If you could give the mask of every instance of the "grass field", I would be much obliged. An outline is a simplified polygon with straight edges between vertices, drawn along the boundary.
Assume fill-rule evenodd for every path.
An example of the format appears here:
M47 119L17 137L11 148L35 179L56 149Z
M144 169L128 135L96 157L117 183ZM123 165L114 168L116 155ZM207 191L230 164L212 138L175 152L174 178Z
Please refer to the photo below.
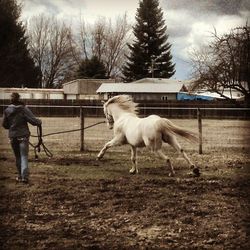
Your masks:
M199 178L192 177L185 161L173 150L166 146L165 150L171 158L176 171L176 177L168 177L169 172L162 161L151 152L141 148L138 155L139 175L129 175L130 161L130 152L127 146L112 149L107 153L102 161L96 162L96 156L103 143L112 137L112 132L107 129L105 125L100 125L85 131L85 152L79 152L79 132L44 138L45 143L55 155L52 159L41 153L38 160L34 160L32 149L30 153L30 183L26 185L19 184L14 181L16 173L14 160L6 136L6 131L1 130L0 139L0 182L1 194L0 215L1 219L0 238L1 249L246 249L250 249L249 232L250 222L249 218L250 168L249 150L250 122L237 120L203 120L204 154L198 155L198 145L190 144L183 140L179 140L193 161L200 167L202 174ZM77 128L79 124L78 118L62 119L43 118L44 133ZM197 131L197 120L172 120L178 125ZM85 122L85 127L102 119L88 118Z

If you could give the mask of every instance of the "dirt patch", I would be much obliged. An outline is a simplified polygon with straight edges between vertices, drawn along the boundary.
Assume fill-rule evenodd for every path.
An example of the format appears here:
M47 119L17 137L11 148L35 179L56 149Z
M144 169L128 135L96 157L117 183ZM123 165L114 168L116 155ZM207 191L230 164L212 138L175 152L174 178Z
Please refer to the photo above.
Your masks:
M249 202L248 197L250 192L249 165L248 159L241 157L218 161L216 165L208 161L209 155L202 156L199 160L203 166L201 178L194 178L190 176L187 166L177 160L174 164L177 170L177 177L168 177L168 170L158 161L149 161L140 159L140 174L132 176L127 173L129 169L127 155L124 156L118 153L110 153L102 162L95 162L95 152L73 157L72 154L52 159L42 159L30 162L31 176L31 182L27 185L18 184L14 182L15 172L13 159L8 156L0 158L1 172L0 185L1 189L0 200L0 215L1 219L0 238L1 249L249 249ZM220 159L219 152L213 159Z

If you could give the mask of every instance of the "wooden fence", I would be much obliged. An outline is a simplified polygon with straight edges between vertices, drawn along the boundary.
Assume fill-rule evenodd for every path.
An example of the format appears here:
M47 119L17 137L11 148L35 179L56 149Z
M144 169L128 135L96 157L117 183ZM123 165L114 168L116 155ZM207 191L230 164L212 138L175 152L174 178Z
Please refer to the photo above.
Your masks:
M250 108L244 107L239 108L239 107L198 107L176 107L152 106L146 106L140 105L140 116L146 116L152 114L157 114L167 118L180 118L197 119L197 123L199 134L199 152L201 155L203 150L202 147L203 144L202 139L203 138L202 131L202 123L203 119L212 118L219 119L223 118L244 119L250 119ZM36 116L41 117L73 117L80 118L80 128L78 129L80 132L80 151L84 151L85 139L84 131L85 123L85 118L90 117L104 117L102 105L74 106L64 106L56 105L58 106L42 105L29 105L30 108ZM0 105L0 108L3 110L7 105Z
M221 100L222 101L179 101L157 102L147 101L139 102L140 115L145 116L152 114L156 114L171 118L195 118L197 115L197 109L200 108L201 115L205 118L224 119L250 119L250 107L246 104L241 102ZM46 117L58 116L59 117L65 117L79 116L79 108L83 106L85 116L96 117L103 117L103 112L101 100L24 100L26 104L30 107L35 114ZM4 109L8 104L8 100L4 100L0 106L0 113L2 114Z

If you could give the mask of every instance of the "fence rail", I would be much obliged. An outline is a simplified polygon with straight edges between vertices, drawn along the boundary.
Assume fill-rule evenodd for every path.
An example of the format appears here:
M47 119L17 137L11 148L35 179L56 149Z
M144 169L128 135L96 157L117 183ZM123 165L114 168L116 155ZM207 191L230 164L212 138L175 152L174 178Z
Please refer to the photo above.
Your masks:
M234 119L232 118L241 119L250 119L250 108L244 107L184 107L176 107L154 106L147 106L139 105L139 115L146 116L151 114L155 114L163 116L170 118L189 118L189 119L197 117L197 109L199 109L201 114L203 118L224 119ZM80 110L83 109L84 115L91 117L103 117L103 106L91 105L72 105L74 106L64 105L27 105L35 114L39 116L50 117L76 117L80 116ZM8 106L4 104L0 104L0 111L2 115L2 112Z
M54 106L48 105L29 105L29 108L39 117L43 117L43 129L45 130L45 134L47 133L64 131L70 128L77 132L66 135L66 134L58 136L54 135L45 138L54 148L56 143L67 144L72 143L72 148L76 149L74 145L77 145L79 151L86 150L86 146L90 141L100 140L101 145L105 138L112 138L112 133L106 131L104 132L99 132L101 126L97 126L96 128L91 128L92 131L86 130L85 132L84 127L90 126L98 121L104 120L103 107L101 106L62 106L58 105ZM250 108L227 108L223 107L219 108L210 108L202 107L204 108L186 107L150 107L139 107L141 117L153 114L157 114L167 118L176 119L186 119L193 120L190 128L198 131L199 139L199 144L198 151L200 154L203 152L204 146L210 143L206 138L214 135L207 135L207 130L206 119L211 118L218 119L227 118L231 122L229 118L233 118L234 123L231 127L237 126L237 120L249 120ZM216 132L219 136L224 132L219 130ZM8 105L0 105L2 110ZM228 136L229 143L232 143L232 139ZM98 139L102 136L102 140ZM34 130L32 134L36 133Z

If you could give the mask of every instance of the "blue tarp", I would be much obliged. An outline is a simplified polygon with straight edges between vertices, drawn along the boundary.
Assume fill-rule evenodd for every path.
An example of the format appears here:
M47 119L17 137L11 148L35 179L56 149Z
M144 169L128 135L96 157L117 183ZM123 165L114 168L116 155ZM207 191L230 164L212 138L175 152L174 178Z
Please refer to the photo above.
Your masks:
M210 96L200 95L190 94L182 92L178 93L177 94L177 100L205 100L210 101L214 100L214 98Z

